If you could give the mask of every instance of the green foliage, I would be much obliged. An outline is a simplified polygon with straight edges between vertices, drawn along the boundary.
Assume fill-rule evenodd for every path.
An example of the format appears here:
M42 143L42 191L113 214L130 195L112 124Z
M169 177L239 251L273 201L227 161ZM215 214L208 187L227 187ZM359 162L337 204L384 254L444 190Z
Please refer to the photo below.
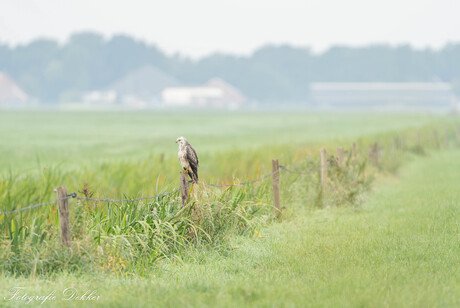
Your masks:
M265 203L246 200L246 188L229 188L218 194L209 192L201 193L199 200L190 202L189 207L183 207L178 196L160 197L152 202L129 202L102 204L91 201L83 201L73 205L71 214L73 242L71 249L55 248L60 239L55 232L57 224L48 224L43 228L45 216L40 216L27 220L19 220L14 216L5 218L7 235L2 244L2 270L16 275L45 274L55 271L72 271L78 267L78 262L82 263L81 269L85 269L88 263L92 269L98 268L112 272L133 273L140 275L148 275L148 269L160 259L179 258L187 246L211 246L218 250L228 249L227 237L240 234L252 234L254 228L262 222L261 214L268 214Z
M350 152L347 159L341 167L335 162L328 170L328 183L326 188L321 188L320 192L322 196L322 206L341 206L360 205L364 195L369 189L373 179L373 176L366 170L366 166L370 163L366 160L359 159L356 154Z

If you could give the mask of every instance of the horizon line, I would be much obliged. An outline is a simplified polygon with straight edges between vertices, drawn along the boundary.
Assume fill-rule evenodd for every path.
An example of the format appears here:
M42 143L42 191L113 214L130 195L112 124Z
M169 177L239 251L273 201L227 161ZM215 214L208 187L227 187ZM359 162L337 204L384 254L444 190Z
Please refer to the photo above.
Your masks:
M91 30L83 30L73 32L67 36L64 40L55 37L44 35L36 37L27 41L14 43L0 40L0 46L5 46L12 50L30 45L38 41L55 41L61 48L70 42L72 36L84 34L93 34L101 37L105 43L116 37L127 37L136 42L142 43L149 47L154 47L169 57L178 57L198 61L202 59L218 55L225 56L230 56L242 58L253 56L257 52L266 48L275 47L273 48L287 47L295 49L303 49L311 53L311 55L318 56L322 55L333 49L337 48L360 49L376 47L387 47L391 49L395 49L407 47L415 51L429 51L434 52L442 50L450 46L460 44L460 40L457 41L453 40L446 41L442 46L435 46L429 45L421 46L417 46L409 42L401 42L397 43L385 42L372 42L360 44L338 42L329 45L328 47L316 49L310 45L301 45L290 42L269 42L261 44L257 47L247 52L224 51L217 49L201 55L195 56L184 51L167 51L167 48L163 47L158 43L137 37L134 35L121 32L115 33L110 35L106 35L100 32Z

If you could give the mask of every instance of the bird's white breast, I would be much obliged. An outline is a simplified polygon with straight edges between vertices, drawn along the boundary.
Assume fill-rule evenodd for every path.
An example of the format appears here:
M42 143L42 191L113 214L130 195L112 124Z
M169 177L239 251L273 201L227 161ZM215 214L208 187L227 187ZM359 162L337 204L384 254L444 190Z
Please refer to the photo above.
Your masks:
M186 158L186 151L185 147L179 146L178 156L179 160L180 163L182 167L188 169L189 167L189 163L187 159Z

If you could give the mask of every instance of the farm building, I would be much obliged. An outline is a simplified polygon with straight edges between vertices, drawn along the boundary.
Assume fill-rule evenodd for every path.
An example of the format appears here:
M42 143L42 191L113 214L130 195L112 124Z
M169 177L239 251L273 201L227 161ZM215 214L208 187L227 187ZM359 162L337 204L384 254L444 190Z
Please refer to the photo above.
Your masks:
M22 107L26 106L29 100L29 97L21 87L14 82L6 73L0 71L0 107Z
M82 98L84 103L87 104L108 105L114 104L116 102L117 98L117 93L114 91L91 91L85 93Z
M217 88L222 90L224 97L223 101L221 102L224 104L232 104L236 106L238 106L243 103L247 101L247 98L235 87L231 85L223 80L219 78L213 78L206 83L206 86L211 87Z
M187 87L173 87L165 88L162 92L162 101L165 106L187 106L202 107L237 108L247 100L242 93L233 86L218 78L214 78L204 85L203 86Z
M433 110L446 111L456 109L458 103L450 84L438 82L420 82L398 83L370 82L363 82L361 83L312 83L310 86L310 103L315 107L323 109L394 109L425 110Z

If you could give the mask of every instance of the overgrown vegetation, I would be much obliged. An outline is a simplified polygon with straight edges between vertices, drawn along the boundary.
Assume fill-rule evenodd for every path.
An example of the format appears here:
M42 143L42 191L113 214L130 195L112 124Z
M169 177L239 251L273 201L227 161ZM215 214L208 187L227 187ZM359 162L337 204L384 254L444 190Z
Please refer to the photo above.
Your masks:
M148 201L112 203L88 201L71 201L72 248L68 249L60 247L58 214L55 206L0 217L0 228L2 235L0 258L3 274L19 276L47 276L62 272L88 272L100 271L125 275L148 276L160 259L181 259L190 247L200 247L224 253L232 249L229 239L235 235L257 235L257 229L272 219L270 180L242 187L215 189L200 185L196 186L191 193L189 207L183 208L177 193ZM355 151L347 150L344 162L340 166L333 155L329 157L328 182L325 188L320 185L319 172L313 172L308 175L282 174L282 187L283 203L287 206L312 207L349 206L359 204L369 187L374 176L380 172L395 172L405 156L425 154L425 148L440 147L440 141L429 136L434 126L427 127L365 137L359 140ZM91 170L81 169L77 178L91 179L75 185L80 195L88 197L104 197L106 193L122 192L133 193L132 197L138 196L136 190L144 179L140 179L140 172L151 164L150 159L135 163L128 162L113 164L104 163ZM36 196L40 196L40 200L54 198L52 191L54 183L62 183L69 180L71 172L53 168L45 168L38 177L22 177L11 172L2 177L2 202L10 209L22 207L36 201ZM319 165L319 145L311 145L298 148L288 147L284 157L292 169L303 171L317 169ZM246 156L246 160L235 162L249 167L248 176L258 177L264 173L257 161L269 159L262 149L256 149L252 158L240 149L231 152L232 159ZM378 162L368 160L367 149L376 139L380 145ZM155 186L155 193L165 180L158 176ZM215 158L219 163L228 159L227 152ZM172 159L161 157L156 159L174 166ZM329 153L333 153L335 143L327 142ZM222 183L240 180L228 178L221 179ZM417 133L431 138L414 138ZM455 140L451 134L449 141Z
M73 202L71 206L71 217L73 242L70 250L60 247L59 228L56 208L35 210L31 212L3 216L0 224L3 234L1 258L3 271L16 275L48 275L58 271L84 271L100 269L104 271L148 275L149 269L158 260L164 258L179 258L187 246L210 246L218 250L228 249L227 237L239 234L251 234L256 226L269 218L268 204L263 201L266 189L262 187L252 188L231 187L217 192L207 191L200 186L194 189L199 196L192 197L188 207L183 207L177 194L162 197L146 202L101 203L90 201Z

